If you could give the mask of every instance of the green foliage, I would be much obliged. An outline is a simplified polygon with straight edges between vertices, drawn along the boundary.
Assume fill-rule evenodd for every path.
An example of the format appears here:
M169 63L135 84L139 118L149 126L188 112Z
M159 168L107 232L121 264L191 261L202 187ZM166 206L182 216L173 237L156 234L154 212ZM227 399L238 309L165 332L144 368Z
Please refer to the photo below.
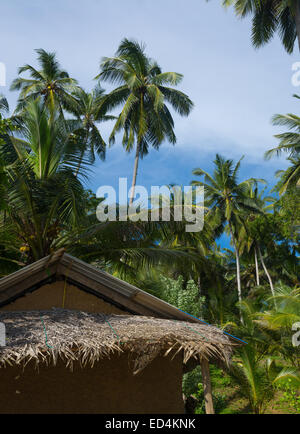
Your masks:
M292 164L285 170L277 171L276 175L280 180L275 188L280 194L284 194L288 190L297 188L298 195L299 195L300 179L300 120L299 116L292 114L280 115L278 114L273 117L273 124L288 127L290 131L279 134L275 136L279 141L279 145L277 147L270 150L265 153L265 157L269 160L275 153L278 157L282 153L288 153L288 161ZM293 96L299 99L298 94ZM298 208L299 206L299 198L298 200ZM300 14L300 8L298 10Z
M60 234L68 228L73 228L83 217L83 211L82 200L84 189L82 185L75 177L72 171L77 165L77 151L70 139L70 132L65 129L65 125L60 117L50 116L47 109L38 100L29 102L23 113L22 126L20 130L23 140L7 135L0 148L0 156L6 178L5 201L5 215L1 216L0 225L0 233L4 234L8 232L20 242L20 251L25 262L39 259L50 253L55 246Z
M291 114L274 116L274 123L290 130L278 135L279 145L267 153L267 157L284 152L288 154L289 168L276 174L280 179L274 191L281 197L268 197L260 186L265 181L251 178L239 181L240 163L216 154L212 175L198 168L192 173L203 178L191 183L205 187L205 225L201 233L186 233L184 222L99 222L94 214L101 199L83 186L98 155L104 161L106 153L106 145L102 136L101 122L114 120L109 144L114 142L119 131L123 133L122 145L129 153L135 146L137 159L147 154L151 146L158 149L164 141L176 143L175 126L169 107L182 116L187 116L194 105L187 95L175 88L182 80L182 74L162 71L158 64L146 55L145 47L134 41L123 39L114 58L103 58L98 78L113 85L114 89L107 95L99 84L90 92L82 89L60 66L54 53L38 50L38 69L28 64L19 69L19 75L10 88L20 91L16 114L9 117L8 101L0 95L0 277L64 247L68 252L135 284L184 311L223 327L249 343L236 352L228 374L211 365L214 404L217 413L233 412L227 405L226 393L235 383L238 396L243 396L250 404L251 412L264 413L270 400L278 390L283 393L283 399L299 413L299 348L292 347L291 325L299 320L299 245L300 209L299 180L300 118ZM226 3L234 4L238 15L253 14L253 42L257 46L267 42L278 29L287 51L292 51L295 37L290 5L285 4L279 14L272 3L230 0ZM204 413L204 405L201 369L197 368L183 376L183 393L194 396L200 401L196 412ZM234 251L217 247L217 240L224 232L230 235ZM171 207L175 200L175 190L171 188ZM118 116L111 115L119 108ZM238 282L238 294L234 289Z
M182 388L184 395L188 397L192 395L198 402L198 404L195 410L195 414L205 414L205 405L203 389L201 370L200 366L197 367L183 376ZM213 400L215 412L218 414L224 412L228 403L227 402L227 398L225 393L216 392L214 391L216 388L226 390L226 387L229 386L231 381L229 376L225 374L223 370L213 365L210 365L210 371L213 394Z
M70 109L76 117L76 120L67 120L68 124L74 129L74 133L80 140L80 144L82 144L79 162L76 172L76 176L80 172L80 168L86 155L91 163L95 163L95 154L97 154L100 159L105 160L106 150L106 144L99 130L98 123L113 119L115 118L106 114L106 107L104 103L106 96L104 91L99 84L89 94L82 89L77 87L72 93L74 99L72 107Z
M174 72L167 72L163 73L159 65L145 54L145 47L133 40L124 39L120 44L114 58L102 58L100 74L96 78L119 86L107 95L104 105L109 109L114 109L119 106L123 108L116 121L110 137L111 145L115 142L116 133L123 131L122 143L128 153L132 150L136 141L137 149L137 157L143 157L148 153L150 145L157 149L165 139L174 144L176 140L174 129L174 122L167 105L168 104L178 113L182 116L187 116L191 111L193 104L189 97L182 92L171 87L179 84L183 76Z
M196 368L189 372L183 375L182 390L186 397L187 396L194 395L198 392L199 384L201 383L202 379L201 370L200 366L197 366Z
M250 403L253 412L258 414L264 413L266 406L274 394L274 389L266 374L266 369L261 363L258 355L253 347L249 343L239 352L240 360L232 365L229 371L231 378L238 384L240 393L248 399Z
M203 388L201 370L200 366L197 367L183 376L183 383L182 387L183 393L187 396L193 395L193 396L198 402L195 412L195 414L205 414L205 405ZM213 392L213 398L214 408L216 413L222 413L226 407L227 403L226 396L224 393L214 392L214 388L219 387L224 387L224 390L230 383L230 378L224 374L222 370L212 365L211 364L210 369Z
M160 279L161 287L160 294L159 294L162 299L184 311L192 315L197 317L201 316L202 306L205 301L205 297L199 297L199 289L192 279L185 283L182 276L180 276L175 280L169 277L161 276Z
M278 390L283 391L283 395L281 399L281 402L287 402L295 411L295 413L299 414L300 412L300 397L299 384L294 385L292 379L289 378L283 382L279 385L277 386Z
M218 392L214 393L213 391L213 399L214 409L216 414L220 414L223 413L227 405L227 399L226 394ZM196 408L195 413L196 414L205 414L205 404L203 386L201 382L200 384L199 382L197 391L195 395L199 403Z
M39 69L27 64L19 68L19 73L20 77L16 78L13 82L10 89L20 91L17 108L17 112L21 113L29 101L41 98L43 103L53 114L56 109L63 116L63 110L70 111L74 105L74 99L71 93L77 89L77 81L69 76L66 70L62 70L55 53L49 53L42 49L37 49ZM24 72L30 75L29 79L21 77Z
M187 396L195 394L199 389L199 383L203 384L202 383L202 379L201 370L200 366L197 367L183 376L183 393ZM212 388L225 388L230 385L231 380L229 376L223 370L219 368L214 365L210 365L210 374L211 378Z
M300 230L300 188L289 188L281 197L277 204L279 209L278 213L281 218L280 225L279 227L281 228L282 234L285 239L289 239L293 241L298 241L299 246Z
M268 305L266 302L265 309L261 312L256 312L255 317L255 323L265 332L270 332L269 353L271 348L274 353L278 354L292 366L300 369L300 347L292 347L292 325L295 323L300 321L300 295L299 288L291 288L281 283L280 283L275 286L275 296L267 299ZM273 302L276 301L276 307Z
M3 117L9 112L9 107L8 102L6 98L0 94L0 144L4 144L4 137L12 131L16 129L11 119Z
M279 2L275 0L266 1L262 0L252 1L254 0L223 0L223 4L226 6L233 6L236 14L239 18L243 18L252 14L252 44L257 48L267 43L273 38L276 33L278 34L286 51L289 53L293 52L295 41L297 37L297 32L295 20L295 14L297 13L299 18L299 10L296 3L285 1Z
M221 388L219 387L225 388L230 385L230 378L223 370L219 368L214 365L210 365L210 372L212 387L215 388Z

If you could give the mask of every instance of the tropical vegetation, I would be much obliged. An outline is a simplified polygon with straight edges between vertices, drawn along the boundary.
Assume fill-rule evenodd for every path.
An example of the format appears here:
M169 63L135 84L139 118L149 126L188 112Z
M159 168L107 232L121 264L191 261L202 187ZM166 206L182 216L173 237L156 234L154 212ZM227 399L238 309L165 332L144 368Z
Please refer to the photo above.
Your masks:
M26 65L19 69L19 76L13 82L11 89L19 92L18 104L12 114L5 96L0 97L0 278L63 247L71 254L132 283L189 313L217 326L247 342L236 351L231 365L223 372L218 368L212 368L212 378L217 390L213 396L217 413L242 412L259 413L275 411L274 403L285 403L284 411L299 412L300 346L295 345L293 326L300 322L300 165L300 118L294 114L276 115L272 121L286 130L274 137L280 142L265 154L266 161L282 154L287 157L284 168L276 174L278 183L270 188L263 179L241 177L242 158L237 162L227 156L216 155L212 173L197 166L190 175L191 187L203 187L205 193L203 230L199 232L186 232L185 221L140 221L122 220L101 222L96 219L96 208L103 199L86 187L95 163L109 158L109 151L102 132L102 123L109 121L114 122L108 143L113 144L121 134L125 152L136 150L131 194L129 204L133 203L139 160L154 148L158 149L166 141L176 144L174 112L187 117L194 106L190 97L176 87L184 79L181 73L163 72L157 62L147 57L145 46L125 38L120 44L114 57L103 57L94 89L87 92L61 67L54 53L38 50L37 67ZM294 9L287 4L273 15L274 23L270 23L262 12L266 2L234 2L238 14L254 13L254 41L256 45L267 42L276 29L280 30L285 46L291 52L296 37ZM204 412L200 370L184 375L183 388L187 401L193 399L195 412ZM175 204L179 193L170 185L171 216L176 214ZM232 409L227 401L234 401L233 394L244 404ZM221 248L220 239L223 235L229 240L231 248ZM113 88L107 92L102 86L108 82ZM258 29L265 26L265 31L259 34ZM229 389L233 396L225 395ZM198 206L194 199L192 207Z

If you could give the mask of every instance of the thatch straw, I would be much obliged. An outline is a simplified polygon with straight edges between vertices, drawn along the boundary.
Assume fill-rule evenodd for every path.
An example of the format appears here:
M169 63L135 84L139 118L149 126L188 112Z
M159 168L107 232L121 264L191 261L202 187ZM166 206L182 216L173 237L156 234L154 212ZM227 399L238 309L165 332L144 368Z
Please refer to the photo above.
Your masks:
M215 360L228 363L231 355L233 342L216 327L193 323L139 316L94 314L60 309L54 309L50 311L0 312L0 321L6 324L6 347L0 347L0 367L17 364L24 366L31 361L35 361L36 365L42 362L55 365L60 357L66 365L72 368L74 362L79 361L82 366L89 365L93 366L95 362L116 352L120 353L125 351L130 354L134 364L134 373L139 372L160 354L173 356L182 351L184 364L191 358Z

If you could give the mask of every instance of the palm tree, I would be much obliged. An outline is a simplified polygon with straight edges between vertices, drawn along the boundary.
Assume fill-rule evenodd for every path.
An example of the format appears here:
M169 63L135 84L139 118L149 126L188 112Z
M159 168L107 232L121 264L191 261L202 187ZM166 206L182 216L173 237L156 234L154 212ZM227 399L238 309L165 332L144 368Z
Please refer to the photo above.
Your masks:
M7 100L4 96L0 94L0 145L4 144L8 137L16 128L16 119L13 117L7 117L9 114L9 104ZM7 181L4 169L3 168L3 162L0 157L0 210L5 208L5 199L6 181Z
M9 110L9 107L7 99L4 96L0 95L0 143L3 139L2 137L6 134L7 130L7 123L3 116L7 114Z
M281 381L287 379L293 379L299 383L300 383L299 375L295 369L289 368L277 368L272 357L261 361L261 356L252 345L248 344L239 351L240 362L236 363L233 363L228 373L234 381L238 384L240 393L248 399L252 410L254 414L263 414L268 403L271 400L275 393L275 385Z
M202 169L198 168L193 171L193 175L204 176L204 182L200 181L192 181L191 185L203 185L207 201L207 205L214 217L216 226L219 228L219 234L227 225L234 248L236 260L237 282L238 299L241 304L242 301L242 295L240 271L240 256L238 242L238 232L240 227L244 225L245 215L246 212L260 212L254 199L247 197L248 187L259 180L251 179L238 183L238 172L240 167L241 159L235 166L232 160L226 160L217 154L214 162L215 168L214 172L212 176ZM240 312L241 321L243 322L241 310Z
M300 347L293 347L293 343L291 337L292 324L300 322L300 290L298 286L294 288L285 285L280 281L275 287L275 295L266 300L266 301L270 303L269 308L263 312L257 312L256 317L256 323L264 330L270 331L274 337L274 344L276 347L279 354L285 359L289 360L291 364L299 370L300 368ZM277 307L274 309L274 304Z
M278 146L270 150L265 153L265 158L269 159L274 155L280 156L282 152L288 153L289 155L288 160L293 164L285 171L279 171L275 174L282 177L278 187L279 194L285 193L287 189L291 187L300 186L300 119L297 115L291 114L282 115L278 114L273 117L273 125L279 126L277 125L288 127L290 131L275 135L276 138L280 141ZM295 97L299 98L296 94Z
M56 54L47 52L42 49L37 49L39 68L41 69L37 69L32 66L27 64L18 69L19 76L25 72L29 72L30 76L29 79L21 77L16 78L13 82L10 89L13 90L21 90L16 111L18 112L22 110L29 99L34 99L41 97L45 105L54 113L55 107L58 107L62 115L63 109L70 110L73 106L74 102L70 92L77 90L77 81L69 76L67 72L61 68L56 58Z
M287 160L291 162L291 166L290 166L284 171L285 170L280 170L276 172L276 176L280 176L282 178L281 179L278 185L279 189L279 193L282 195L283 194L289 189L295 187L300 188L300 155L294 158L291 157Z
M74 130L75 134L82 138L81 142L83 146L81 153L80 158L76 172L76 177L78 174L84 157L87 152L89 153L89 161L93 163L95 160L95 151L102 160L105 160L106 148L106 144L100 133L97 123L115 119L115 117L106 114L106 107L104 103L106 100L106 96L103 89L98 84L92 92L85 92L82 88L78 88L72 93L75 99L74 106L72 110L77 119L68 121Z
M0 94L0 115L2 118L3 114L7 114L9 111L9 105L7 100L4 96Z
M123 144L127 152L131 151L136 143L136 150L130 204L133 200L139 160L148 153L150 144L157 150L165 139L175 145L176 139L174 131L174 122L166 103L170 104L174 110L183 116L188 116L194 104L184 93L169 86L177 86L184 76L174 72L162 72L158 64L146 56L145 47L132 40L124 39L119 46L115 57L102 59L100 74L95 78L119 85L107 96L106 105L110 110L122 105L122 110L117 119L110 137L110 144L115 143L115 134L123 129Z
M300 118L296 115L292 114L288 114L284 115L276 114L272 119L273 125L287 127L290 131L283 133L275 135L275 136L280 142L278 146L270 150L265 153L265 157L268 159L275 155L279 156L283 152L289 153L291 157L298 155L300 151Z
M264 240L264 234L259 232L256 226L256 220L258 216L257 209L255 213L248 213L244 223L246 223L241 229L239 234L241 250L242 251L247 247L248 252L254 255L256 275L256 283L258 287L260 284L258 262L258 258L259 258L270 285L272 295L274 296L274 287L272 279L264 260L261 248L262 241ZM246 193L251 199L255 200L255 202L260 211L259 215L265 215L268 211L273 209L273 205L276 200L272 197L263 197L264 191L263 189L260 193L257 185L251 185Z
M244 324L242 325L232 322L227 325L247 341L246 345L237 350L235 360L229 368L228 373L234 381L239 387L239 393L248 399L253 413L259 414L264 413L266 406L275 393L275 386L283 380L292 379L298 384L300 380L297 364L292 363L287 366L286 363L282 364L281 359L277 356L283 355L285 360L293 359L297 361L297 354L291 350L291 338L290 327L288 330L288 337L287 341L282 341L282 336L284 329L278 324L274 328L273 324L269 323L270 317L270 312L264 310L274 306L274 297L265 297L264 293L259 294L256 290L256 296L243 300L242 307L244 318ZM285 291L284 297L280 301L279 292L276 294L276 298L281 307L290 313L299 309L299 291L290 291ZM288 324L292 319L291 314L288 319ZM298 300L294 299L298 293Z
M165 244L161 242L164 236L167 223L155 222L146 222L118 221L99 222L96 217L95 213L95 209L100 202L91 191L85 209L85 215L80 225L74 230L70 230L57 240L57 247L66 247L71 254L84 260L136 285L140 285L137 270L141 271L145 269L156 267L176 267L184 261L192 260L192 255L176 246L172 246L171 243ZM173 233L173 238L177 235Z
M287 53L292 53L294 48L295 40L298 39L298 45L300 51L300 4L299 0L294 1L288 0L279 1L277 0L224 0L223 3L226 7L233 5L236 14L240 19L252 14L252 43L257 48L270 41L277 32Z
M271 329L276 330L285 328L289 333L291 329L293 324L300 321L300 288L298 287L292 288L279 282L276 286L274 295L268 299L271 301L275 298L277 302L277 310L272 310L266 311L263 313L257 313L261 320L261 324Z
M6 207L5 215L1 215L0 233L13 234L21 245L21 252L26 253L26 263L42 258L51 252L55 245L58 233L67 229L71 230L78 224L83 214L82 198L84 194L83 186L75 177L74 172L78 164L78 151L71 140L72 134L67 130L64 122L58 114L49 114L49 110L38 100L27 103L22 115L23 122L22 129L18 132L21 140L7 135L0 148L0 158L6 179L5 198Z
M158 243L162 236L162 231L157 223L139 222L98 222L95 213L99 200L84 189L80 180L91 163L81 160L81 152L83 147L69 122L65 122L57 111L53 113L39 100L28 102L22 114L22 127L18 132L18 138L8 134L0 144L0 186L3 197L4 208L0 207L0 254L1 276L19 267L35 261L63 247L80 258L113 272L118 272L121 277L137 275L135 269L160 263L174 264L188 255L175 249L162 247ZM75 176L81 161L79 176Z

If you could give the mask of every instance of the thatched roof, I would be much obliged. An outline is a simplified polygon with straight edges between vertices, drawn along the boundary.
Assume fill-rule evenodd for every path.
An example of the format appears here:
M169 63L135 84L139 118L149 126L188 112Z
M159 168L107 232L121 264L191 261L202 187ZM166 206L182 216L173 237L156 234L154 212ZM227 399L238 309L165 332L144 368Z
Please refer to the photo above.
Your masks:
M53 309L49 311L0 312L0 321L6 325L6 347L0 347L0 367L17 364L23 366L32 361L37 363L55 364L60 357L70 368L76 360L83 366L92 364L104 357L110 357L112 353L124 351L130 353L133 363L134 374L141 370L156 357L160 354L173 356L179 352L183 351L183 362L186 363L190 358L216 360L228 363L232 352L232 346L237 345L229 337L216 327L194 323L141 316L95 314L61 309Z

